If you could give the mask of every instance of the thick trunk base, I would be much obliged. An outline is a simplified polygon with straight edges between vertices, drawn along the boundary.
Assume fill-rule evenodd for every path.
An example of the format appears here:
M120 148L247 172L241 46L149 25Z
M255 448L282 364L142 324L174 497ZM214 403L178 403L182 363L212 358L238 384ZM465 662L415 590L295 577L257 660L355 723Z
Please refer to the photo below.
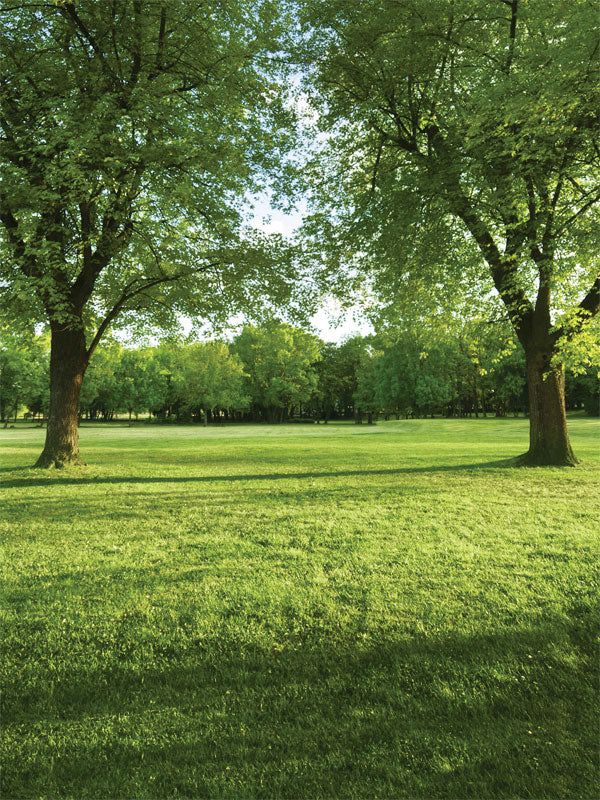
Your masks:
M569 453L550 451L538 449L534 451L530 450L515 459L515 465L526 467L547 466L573 467L580 463L571 448Z
M527 355L527 370L530 413L530 444L528 452L517 458L517 464L525 466L575 466L578 462L570 443L567 427L564 392L564 371L551 365L549 357L537 355Z
M50 405L44 449L34 466L38 468L62 467L82 464L79 453L78 408L80 391L87 364L87 355L83 327L69 328L51 325L50 386Z
M45 448L44 450L34 465L34 468L42 468L46 469L54 467L54 468L61 469L68 465L73 466L85 466L85 462L80 457L78 452L76 453L64 451L51 451L47 452Z

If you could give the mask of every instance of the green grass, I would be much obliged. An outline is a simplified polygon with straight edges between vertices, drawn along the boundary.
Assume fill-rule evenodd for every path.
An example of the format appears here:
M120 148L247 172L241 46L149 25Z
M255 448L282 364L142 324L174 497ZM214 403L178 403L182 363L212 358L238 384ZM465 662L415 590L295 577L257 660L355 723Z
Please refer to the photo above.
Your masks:
M582 464L574 469L517 469L503 461L525 450L527 423L523 420L382 422L375 427L349 425L215 428L83 426L81 436L87 468L46 473L26 469L41 449L42 430L2 430L0 529L4 535L3 798L376 798L598 798L598 652L596 648L600 429L598 421L582 418L571 421L572 441Z

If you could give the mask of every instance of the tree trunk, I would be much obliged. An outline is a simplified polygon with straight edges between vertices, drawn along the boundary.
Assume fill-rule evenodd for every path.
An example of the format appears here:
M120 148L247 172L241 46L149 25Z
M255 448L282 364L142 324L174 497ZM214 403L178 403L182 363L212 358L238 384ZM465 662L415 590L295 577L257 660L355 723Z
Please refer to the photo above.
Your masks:
M572 450L567 429L564 388L564 369L551 365L551 356L543 353L529 351L526 355L530 425L530 450L520 458L522 463L532 465L574 466L577 460Z
M88 360L83 326L75 327L66 327L53 323L51 327L50 380L50 404L44 449L35 466L47 468L52 466L61 467L69 463L81 463L79 457L78 406L81 387Z

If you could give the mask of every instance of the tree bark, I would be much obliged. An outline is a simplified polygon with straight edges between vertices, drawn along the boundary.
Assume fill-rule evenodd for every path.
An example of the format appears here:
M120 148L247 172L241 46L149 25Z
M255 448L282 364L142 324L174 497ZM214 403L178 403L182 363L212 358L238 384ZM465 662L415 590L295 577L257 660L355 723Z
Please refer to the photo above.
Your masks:
M570 443L567 426L564 389L565 385L563 368L551 365L551 354L529 349L526 354L527 377L529 398L530 444L529 451L520 458L522 464L535 465L574 466L577 462Z
M81 463L79 453L78 410L79 398L83 379L88 361L88 356L83 325L68 326L51 323L50 379L50 406L44 448L35 466L45 468L53 466L60 468L69 463L76 464Z

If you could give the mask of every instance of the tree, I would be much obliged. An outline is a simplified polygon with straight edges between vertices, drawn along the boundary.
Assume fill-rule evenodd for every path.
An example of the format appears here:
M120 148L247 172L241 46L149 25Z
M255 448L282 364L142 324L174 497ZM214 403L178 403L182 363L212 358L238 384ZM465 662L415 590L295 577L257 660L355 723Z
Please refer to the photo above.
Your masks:
M416 384L419 372L420 358L420 349L415 337L408 332L403 332L385 351L377 366L376 377L376 388L378 400L381 407L397 415L403 415L407 418L415 412L417 407L416 394Z
M150 349L150 362L148 366L149 408L151 413L164 420L170 419L173 415L177 413L179 402L175 388L178 378L178 372L180 364L180 358L181 342L173 338L162 340L159 345Z
M355 336L347 339L339 345L328 344L323 347L321 354L321 358L316 365L318 376L318 388L317 397L321 415L326 419L330 416L345 417L353 415L355 411L355 395L358 384L358 375L365 352L370 345L364 337Z
M46 441L38 466L60 465L78 460L77 409L83 378L92 355L105 332L114 321L170 323L183 310L208 319L283 298L289 291L291 272L280 241L241 235L240 200L263 184L288 144L290 125L274 75L271 51L279 47L275 0L224 0L218 3L199 3L194 0L136 0L39 2L2 0L0 7L3 70L0 98L3 169L0 214L4 235L1 286L6 308L32 322L47 321L51 330L50 409Z
M600 307L600 280L596 261L599 239L600 96L597 74L600 55L597 4L582 0L500 0L484 3L475 0L368 0L358 3L324 0L306 0L302 5L306 44L313 67L307 84L327 132L314 179L318 213L311 223L334 256L368 268L375 288L403 300L432 305L461 289L487 294L494 287L525 353L530 411L530 447L522 463L567 465L576 463L567 434L561 349L565 342L575 342Z
M600 371L598 365L595 368L591 368L580 374L574 375L567 373L566 388L567 401L572 408L582 408L587 415L594 416L600 416Z
M373 423L373 417L380 408L378 400L376 380L377 368L382 354L371 346L367 344L361 355L356 375L356 388L353 394L353 399L356 412L356 422L362 423L363 415L366 412L369 425Z
M16 418L21 406L26 406L34 413L44 412L46 400L45 379L47 377L45 340L41 337L36 337L32 329L24 333L14 332L0 325L0 420L7 428L10 417Z
M316 365L320 357L322 344L316 336L283 322L271 322L260 326L246 326L235 340L233 350L240 358L248 375L247 388L255 409L270 421L282 420L296 408L310 404L317 390L318 380Z
M152 351L147 349L125 349L121 355L115 375L118 388L119 402L119 407L125 409L128 413L130 422L133 413L137 416L141 412L149 410L154 400L153 383L153 370L151 370L151 363Z
M50 341L46 332L38 336L31 336L28 346L32 356L32 368L27 386L24 402L28 409L29 415L34 418L39 415L41 428L49 410L49 353Z
M587 327L585 334L586 348L565 348L562 355L567 365L567 375L570 385L570 400L579 406L583 406L585 413L596 416L600 416L600 318L596 317L591 325Z
M246 377L240 358L231 353L228 344L218 341L189 344L181 349L178 360L179 367L174 388L175 394L182 408L202 413L205 425L208 420L208 413L213 413L217 409L229 411L234 410L241 410L247 407L249 399L245 391L244 379Z
M415 401L417 409L424 415L429 415L433 416L437 413L448 413L449 409L457 404L458 394L456 383L457 368L456 349L443 342L434 344L420 354L419 368L416 381L415 392Z
M523 352L515 347L512 352L504 353L495 363L490 373L492 393L491 398L496 416L500 417L504 416L509 412L516 414L520 411L525 411L527 407L526 380L526 370Z
M89 419L94 420L101 418L105 420L111 420L122 405L123 391L117 376L121 359L125 351L117 342L107 337L96 350L94 358L85 373L79 398L79 410L86 413Z

